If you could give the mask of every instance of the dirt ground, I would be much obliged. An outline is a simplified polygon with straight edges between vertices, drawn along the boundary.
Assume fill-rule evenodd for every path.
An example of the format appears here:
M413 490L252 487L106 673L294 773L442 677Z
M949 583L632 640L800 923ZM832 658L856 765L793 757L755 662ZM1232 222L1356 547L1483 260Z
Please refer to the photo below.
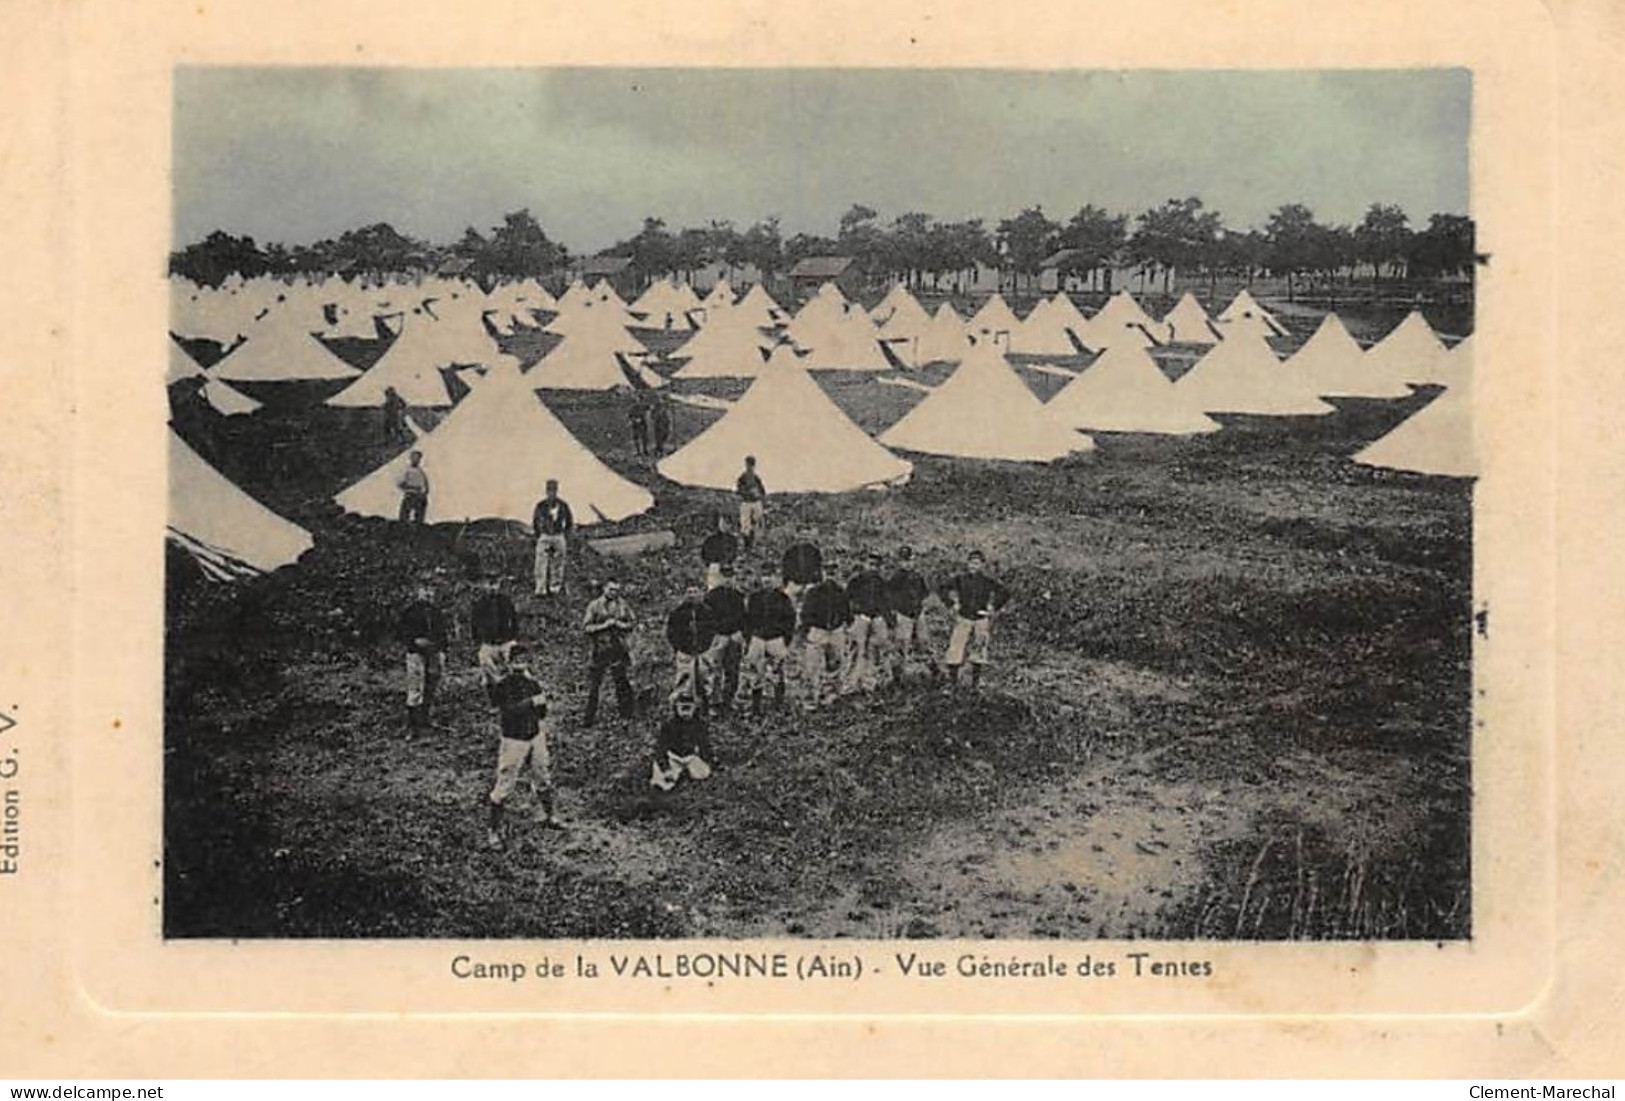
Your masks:
M624 561L574 546L574 587L561 608L528 597L526 541L492 524L411 531L338 513L331 496L390 456L366 417L285 394L260 414L219 422L198 445L251 494L314 531L317 543L298 565L232 588L206 584L172 551L166 669L166 934L178 937L877 937L1460 938L1470 934L1471 483L1362 468L1347 457L1435 396L1426 391L1394 402L1346 400L1327 418L1228 418L1222 433L1191 439L1101 435L1096 452L1041 466L916 457L913 481L890 491L773 499L764 563L801 535L843 556L911 544L934 581L979 547L1016 597L996 628L993 667L976 695L916 681L844 699L826 712L717 722L715 776L663 795L647 785L652 739L672 670L659 625L684 586L698 580L697 535L726 496L669 484L631 452L620 396L544 392L541 399L599 456L656 493L653 512L602 532L673 529L677 547ZM506 852L481 850L496 736L465 630L475 571L502 561L559 709L551 737L564 831L540 830L522 793ZM633 649L641 715L582 728L584 581L618 578L642 618ZM406 735L394 619L413 583L431 576L460 630L431 735ZM923 396L861 376L832 374L819 382L865 428L878 432ZM718 414L676 405L676 446ZM1355 335L1372 340L1399 318L1344 316ZM1064 380L1020 367L1035 393L1051 395ZM526 333L511 348L531 360L546 340ZM340 350L363 364L382 350L354 344ZM1191 362L1176 348L1162 358L1171 376ZM1292 348L1317 320L1292 316Z

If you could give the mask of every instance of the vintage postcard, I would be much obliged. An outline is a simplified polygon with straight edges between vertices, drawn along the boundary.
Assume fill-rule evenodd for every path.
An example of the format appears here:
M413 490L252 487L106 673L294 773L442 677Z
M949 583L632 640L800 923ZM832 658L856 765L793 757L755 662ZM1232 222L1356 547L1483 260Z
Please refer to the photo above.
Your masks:
M0 699L0 923L26 1069L159 1067L191 1037L257 1032L262 1048L194 1058L205 1074L595 1073L1576 1074L1602 1065L1571 1015L1564 932L1563 858L1600 860L1553 794L1569 775L1562 726L1584 713L1559 662L1565 418L1562 217L1561 163L1576 116L1559 59L1573 28L1536 4L1339 7L1337 20L1260 5L1105 16L1053 6L871 10L441 10L85 6L41 15L60 160L46 247L55 388L40 391L31 520L62 560L19 575L19 605L64 630L8 643ZM658 1023L688 1052L656 1067L620 1061L613 1043Z

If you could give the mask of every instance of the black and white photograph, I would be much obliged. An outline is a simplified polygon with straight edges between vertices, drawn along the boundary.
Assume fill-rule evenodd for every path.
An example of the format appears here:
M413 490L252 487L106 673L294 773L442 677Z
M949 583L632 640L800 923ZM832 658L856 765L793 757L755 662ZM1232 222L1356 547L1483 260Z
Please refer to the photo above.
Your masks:
M173 69L172 196L168 289L167 348L168 480L164 561L161 930L165 940L326 940L1470 942L1475 936L1474 647L1489 621L1475 599L1474 286L1489 247L1476 234L1469 167L1475 80L1471 69L393 68L181 65Z

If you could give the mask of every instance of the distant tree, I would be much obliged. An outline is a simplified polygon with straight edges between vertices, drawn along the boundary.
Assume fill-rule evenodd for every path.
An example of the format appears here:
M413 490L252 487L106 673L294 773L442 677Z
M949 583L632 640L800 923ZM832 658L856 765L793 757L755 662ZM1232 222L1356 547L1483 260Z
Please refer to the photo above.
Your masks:
M1217 212L1205 211L1199 198L1190 197L1183 199L1170 199L1160 206L1141 213L1136 220L1136 229L1127 246L1132 257L1162 276L1165 290L1170 290L1173 273L1178 270L1202 270L1211 264L1213 249L1222 229L1222 218Z
M784 242L784 257L787 267L792 267L801 260L814 256L837 255L841 253L841 246L838 241L822 236L804 233L797 233Z
M839 219L837 241L837 254L852 257L866 279L876 279L884 276L890 264L889 249L885 234L879 225L877 211L865 205L855 204Z
M918 287L923 271L929 270L932 257L932 235L935 224L931 216L922 212L908 212L895 218L886 237L887 242L888 266L891 274L901 274L909 287Z
M1367 210L1363 220L1353 231L1356 262L1371 265L1373 281L1380 280L1385 272L1391 276L1401 274L1410 248L1413 235L1408 225L1409 218L1400 206L1374 203Z
M1025 209L1013 218L1003 220L997 225L996 236L1005 268L1011 272L1033 276L1038 274L1043 260L1054 253L1061 226L1043 214L1041 205Z
M710 252L710 236L707 230L695 227L689 227L678 231L673 244L673 264L676 270L690 277L697 271L707 265L712 259Z
M527 208L504 215L503 224L494 228L490 238L491 267L496 274L512 278L541 277L565 265L569 258L567 250L550 239L539 223Z
M1059 248L1074 250L1057 268L1061 276L1084 276L1109 265L1127 243L1127 216L1113 214L1092 205L1084 205L1058 232L1056 242Z
M785 256L779 218L775 215L759 220L737 237L733 244L733 255L728 262L754 266L760 273L763 280L768 281L784 267Z
M183 276L200 285L218 287L234 274L248 279L265 273L267 269L266 259L251 236L237 237L216 229L199 242L171 254L168 267L170 274Z
M667 229L664 220L654 217L646 217L639 233L627 243L625 251L616 254L630 257L641 276L648 280L666 275L675 270L677 253L676 239Z
M1433 214L1426 229L1414 235L1408 257L1408 271L1412 277L1433 277L1471 275L1478 260L1476 249L1476 225L1470 217L1446 214Z
M1268 266L1273 273L1287 277L1288 301L1292 300L1295 288L1294 277L1314 269L1319 248L1317 240L1322 231L1309 208L1301 204L1287 204L1277 209L1270 217L1265 230Z
M966 272L980 264L996 266L1000 259L996 243L980 218L936 225L930 236L929 250L932 257L931 270L938 274Z

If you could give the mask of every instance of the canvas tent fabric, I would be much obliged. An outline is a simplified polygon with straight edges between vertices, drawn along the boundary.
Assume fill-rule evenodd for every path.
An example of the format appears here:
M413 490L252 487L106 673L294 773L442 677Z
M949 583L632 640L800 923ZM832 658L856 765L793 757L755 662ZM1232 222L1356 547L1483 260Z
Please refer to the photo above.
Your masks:
M1406 384L1372 369L1365 354L1335 313L1327 313L1312 336L1285 364L1288 369L1304 375L1315 394L1322 396L1388 398L1410 396L1411 390Z
M1069 331L1068 318L1050 299L1041 300L1010 335L1009 346L1010 353L1039 357L1065 357L1077 354L1077 347Z
M1019 461L1050 461L1072 452L1092 450L1094 441L1069 427L1029 390L996 346L986 340L969 349L954 373L879 438L888 446L903 450L959 457Z
M309 333L278 329L251 336L208 371L211 378L240 382L262 382L353 379L362 373L338 358Z
M651 493L608 468L542 403L513 360L499 362L469 395L431 431L415 443L432 486L426 518L429 523L498 519L528 523L549 479L558 479L560 497L569 504L578 525L620 520L644 512L654 504ZM396 483L409 458L404 453L340 493L335 499L341 507L356 514L392 518L398 515L400 492Z
M1213 330L1211 318L1191 293L1187 290L1163 318L1162 325L1167 341L1173 343L1209 346L1217 343L1218 339Z
M761 373L766 359L766 351L774 342L749 322L738 309L726 312L714 322L706 326L680 349L678 355L689 357L687 362L672 376L676 379L717 378L753 378Z
M1464 379L1443 391L1432 401L1397 426L1390 432L1355 455L1354 460L1361 464L1420 473L1456 477L1476 477L1480 472L1474 441L1472 387L1469 380Z
M260 403L222 381L210 378L202 368L171 340L169 364L166 375L166 385L171 385L187 378L203 378L202 393L205 399L216 412L229 416L249 414L261 408Z
M1392 331L1366 352L1366 368L1379 377L1399 382L1423 385L1437 382L1446 349L1420 312L1412 310Z
M1247 289L1243 287L1217 318L1221 332L1239 332L1262 335L1266 338L1290 335L1286 327L1256 301Z
M660 474L679 484L732 491L747 455L756 455L758 471L770 493L840 493L907 480L913 465L889 452L849 419L799 363L792 347L780 344L762 372L728 412L683 447L657 464Z
M1200 359L1175 385L1187 401L1208 413L1239 413L1263 415L1321 415L1334 412L1334 408L1319 399L1304 376L1281 363L1261 336L1238 334L1222 341Z
M958 362L971 347L965 323L951 304L945 302L939 306L928 327L913 348L915 361L920 365L936 362Z
M984 331L991 333L1013 333L1020 327L1021 321L999 293L993 293L965 324L971 332Z
M271 571L295 561L314 544L309 533L260 504L213 467L171 430L168 443L169 488L168 539L191 554L208 577L219 581Z
M1070 426L1082 430L1184 435L1212 432L1222 427L1209 417L1169 380L1145 350L1127 342L1105 350L1100 357L1047 403L1054 414Z
M373 367L345 389L327 399L329 405L341 407L375 407L383 405L387 389L393 388L409 405L427 408L444 408L453 403L441 369L462 365L489 365L503 354L476 314L461 313L440 321L421 309L405 317L402 332Z
M1086 332L1077 334L1088 347L1104 349L1123 342L1145 347L1153 346L1159 341L1155 335L1160 326L1148 316L1135 299L1125 291L1119 291L1110 298L1094 316L1088 319Z
M880 348L880 335L873 322L862 309L852 308L827 318L820 318L811 323L801 323L800 317L792 328L791 338L797 346L808 352L801 364L807 370L883 371L893 367Z

